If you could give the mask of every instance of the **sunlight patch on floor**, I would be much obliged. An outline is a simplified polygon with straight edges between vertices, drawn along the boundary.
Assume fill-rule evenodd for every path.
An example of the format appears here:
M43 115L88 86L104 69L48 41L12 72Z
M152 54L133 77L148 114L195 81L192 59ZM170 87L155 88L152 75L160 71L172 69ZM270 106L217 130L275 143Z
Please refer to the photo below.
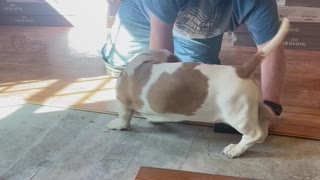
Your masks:
M17 111L21 108L22 108L23 105L15 105L17 106L2 107L0 109L0 121L9 116Z
M108 78L104 76L97 76L99 77L81 78L69 81L64 81L56 79L52 80L34 81L23 82L7 83L9 85L0 84L0 98L6 99L6 102L3 100L3 104L9 105L19 101L24 102L46 105L54 105L54 106L66 108L78 106L84 106L87 104L91 104L98 103L103 104L107 102L115 101L116 97L115 91L114 89L116 85L116 79L112 78ZM38 112L42 113L44 111L40 110Z
M63 111L64 109L56 107L44 106L41 107L34 112L36 114L48 113L53 112Z

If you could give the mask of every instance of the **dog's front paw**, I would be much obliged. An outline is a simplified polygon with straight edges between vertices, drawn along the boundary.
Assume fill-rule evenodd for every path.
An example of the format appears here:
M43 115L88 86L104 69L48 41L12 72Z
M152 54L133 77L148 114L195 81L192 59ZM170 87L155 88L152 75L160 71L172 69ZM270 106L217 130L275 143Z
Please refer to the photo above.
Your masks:
M109 129L114 130L124 130L128 129L129 126L128 123L125 123L127 122L120 119L115 119L111 121L105 126Z
M232 158L239 157L245 150L243 148L242 149L240 145L236 144L232 144L228 145L228 146L224 148L223 152L227 157Z

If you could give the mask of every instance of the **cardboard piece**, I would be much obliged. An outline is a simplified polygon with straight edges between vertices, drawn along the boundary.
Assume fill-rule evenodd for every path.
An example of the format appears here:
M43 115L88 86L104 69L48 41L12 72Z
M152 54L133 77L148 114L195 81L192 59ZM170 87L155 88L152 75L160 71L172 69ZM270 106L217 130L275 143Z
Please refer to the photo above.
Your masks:
M288 35L297 36L315 36L320 37L320 23L309 23L295 22L291 22L290 25L290 27ZM248 29L247 29L246 25L242 24L237 28L235 32L240 33L249 33Z
M290 49L310 50L320 50L320 37L304 36L298 36L288 35L285 39L284 44L285 48ZM236 40L234 41L233 45L238 46L247 46L254 47L256 46L250 34L248 33L235 33Z
M12 14L8 15L0 15L0 25L14 25L33 26L69 26L69 27L73 26L64 16L56 15L53 16L49 15L41 15L43 16L37 15L21 15Z
M309 7L320 7L320 1L318 0L277 0L277 4L280 6L292 6Z
M285 17L289 18L290 21L295 22L305 22L320 23L320 8L310 7L306 7L288 6L278 6L278 11L280 18Z

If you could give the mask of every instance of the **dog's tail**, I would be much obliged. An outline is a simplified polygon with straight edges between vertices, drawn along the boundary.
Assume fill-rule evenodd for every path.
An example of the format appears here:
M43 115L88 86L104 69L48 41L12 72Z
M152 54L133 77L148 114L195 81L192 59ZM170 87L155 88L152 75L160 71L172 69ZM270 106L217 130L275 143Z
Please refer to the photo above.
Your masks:
M268 44L267 44L258 52L246 62L240 66L236 67L236 71L239 76L240 77L245 79L250 77L250 76L255 70L260 63L261 65L262 60L266 57L276 48L282 43L287 34L289 30L289 25L290 23L288 18L283 18L281 25L276 35L270 40Z

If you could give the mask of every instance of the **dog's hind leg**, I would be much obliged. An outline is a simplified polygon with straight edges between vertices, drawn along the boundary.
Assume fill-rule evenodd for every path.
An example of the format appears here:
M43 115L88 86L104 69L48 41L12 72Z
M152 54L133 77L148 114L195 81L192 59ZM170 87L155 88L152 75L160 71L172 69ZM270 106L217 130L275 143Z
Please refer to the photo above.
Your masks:
M271 122L275 117L275 116L269 108L261 102L260 104L259 102L259 108L258 113L259 113L258 115L260 127L261 127L264 133L264 139L261 140L263 140L268 136L269 126ZM264 141L259 142L260 143Z
M122 103L119 101L118 100L119 110L118 114L119 112L118 118L115 119L108 123L106 127L109 129L118 130L123 130L128 129L128 128L130 124L131 118L132 120L132 113L134 112Z
M237 144L231 144L224 148L223 153L230 158L234 158L239 156L245 152L245 151L256 143L261 142L263 142L266 137L264 132L261 128L258 119L258 112L257 114L258 108L253 108L246 107L242 108L245 109L240 113L231 113L228 115L228 119L232 118L230 119L233 121L227 121L227 124L228 123L243 135L241 141Z

